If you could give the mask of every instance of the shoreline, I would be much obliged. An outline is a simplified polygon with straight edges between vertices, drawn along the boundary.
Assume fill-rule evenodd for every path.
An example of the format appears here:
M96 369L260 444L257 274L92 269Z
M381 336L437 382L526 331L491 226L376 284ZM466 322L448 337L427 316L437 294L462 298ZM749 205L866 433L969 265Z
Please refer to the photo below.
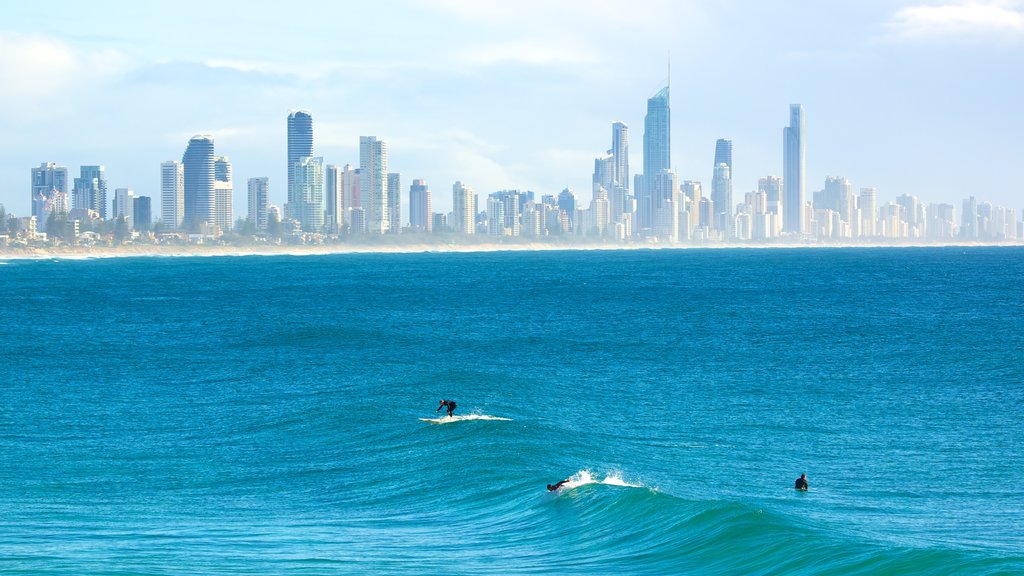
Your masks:
M732 243L700 244L555 244L537 243L503 244L496 243L464 244L323 245L311 246L186 246L132 245L113 247L81 247L0 249L0 261L58 259L101 259L135 257L221 257L244 256L315 256L349 254L485 253L510 252L668 250L701 250L746 249L753 250L911 248L940 248L1023 247L1024 242L983 243L979 242L961 242L927 243L910 243L764 244L736 244Z

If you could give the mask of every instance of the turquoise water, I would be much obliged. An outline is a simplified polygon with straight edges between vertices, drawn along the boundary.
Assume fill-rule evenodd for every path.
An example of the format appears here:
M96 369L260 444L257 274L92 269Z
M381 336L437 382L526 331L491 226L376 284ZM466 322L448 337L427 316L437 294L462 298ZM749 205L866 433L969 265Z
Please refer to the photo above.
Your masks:
M903 249L720 250L426 254L5 261L0 274L0 572L16 574L340 574L359 573L558 574L1024 574L1024 248L909 248ZM427 423L442 397L458 401L457 415L480 417L440 424ZM800 472L808 474L810 492L791 490ZM569 487L549 494L544 485L573 476Z

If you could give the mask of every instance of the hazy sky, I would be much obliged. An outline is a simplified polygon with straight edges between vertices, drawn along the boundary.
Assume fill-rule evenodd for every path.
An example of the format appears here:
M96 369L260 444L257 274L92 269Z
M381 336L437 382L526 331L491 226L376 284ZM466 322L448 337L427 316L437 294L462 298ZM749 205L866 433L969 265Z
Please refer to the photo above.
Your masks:
M105 164L109 189L128 187L159 202L159 163L181 157L190 135L213 133L217 152L234 161L235 215L245 215L247 178L269 175L272 204L285 199L287 113L293 109L310 109L314 119L314 153L329 163L358 165L358 136L372 134L389 142L391 171L402 172L404 205L412 178L425 178L433 191L434 211L450 210L452 182L460 179L482 194L509 187L554 194L569 185L589 204L593 159L611 146L611 122L621 119L630 127L631 169L641 170L645 100L665 82L671 53L672 162L681 179L696 179L710 187L715 140L726 136L734 140L734 198L740 200L765 174L782 175L782 132L791 102L804 104L807 122L808 194L823 187L825 176L845 175L856 187L877 186L880 204L908 192L926 201L955 203L970 194L1022 211L1024 184L1017 173L1024 160L1024 0L897 0L537 1L493 2L450 0L301 3L301 9L267 1L134 3L109 1L32 3L13 0L0 4L0 203L21 216L29 213L30 169L49 160L68 167L73 178L82 164Z

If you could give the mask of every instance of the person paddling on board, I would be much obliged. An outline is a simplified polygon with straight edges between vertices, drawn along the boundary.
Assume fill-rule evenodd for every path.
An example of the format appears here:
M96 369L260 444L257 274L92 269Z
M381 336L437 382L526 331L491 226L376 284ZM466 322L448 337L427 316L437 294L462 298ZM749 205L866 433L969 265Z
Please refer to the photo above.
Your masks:
M447 407L447 416L452 417L454 411L456 407L456 402L451 400L440 400L439 407L434 411L437 412L443 408Z
M806 491L808 490L808 483L806 478L806 474L802 474L795 482L795 490Z
M558 489L563 485L571 480L569 479L565 479L553 485L551 484L547 484L547 487L548 491L554 491Z

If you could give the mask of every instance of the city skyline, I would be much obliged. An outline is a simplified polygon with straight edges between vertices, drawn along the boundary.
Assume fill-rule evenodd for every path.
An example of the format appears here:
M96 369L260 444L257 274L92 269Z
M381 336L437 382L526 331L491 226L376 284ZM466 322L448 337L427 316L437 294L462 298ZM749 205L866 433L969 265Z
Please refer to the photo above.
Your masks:
M1024 43L1024 10L1018 2L866 3L853 7L788 4L775 7L644 2L629 11L590 9L580 3L529 4L523 12L538 15L530 32L519 31L523 16L502 5L476 7L453 2L416 2L397 4L386 51L374 54L358 43L380 31L370 5L314 6L324 17L307 24L315 32L331 19L366 22L332 44L329 35L308 33L285 48L282 39L295 40L293 25L273 20L267 7L213 7L215 13L252 21L264 46L230 31L227 43L200 38L208 25L169 12L164 35L146 34L152 24L121 14L94 36L81 35L90 22L118 12L102 1L93 11L61 2L43 25L27 7L5 6L0 49L0 132L15 136L0 145L0 200L10 212L29 214L26 169L50 161L69 168L103 164L110 189L131 188L139 195L157 196L161 185L156 164L176 158L190 135L208 133L216 137L218 153L231 156L237 178L269 177L272 204L284 205L287 187L282 115L293 109L310 109L318 119L314 153L333 165L358 164L359 136L373 133L389 143L390 168L444 190L457 180L482 192L515 188L555 194L569 186L586 202L593 159L607 148L607 124L619 120L634 130L630 164L642 166L643 99L662 87L669 51L673 62L672 169L681 181L713 182L712 143L727 136L735 143L736 166L730 170L735 197L756 189L758 179L782 173L778 131L785 123L784 107L799 101L807 110L807 195L820 188L827 176L844 175L857 187L874 187L880 200L911 193L927 201L957 204L969 194L1019 209L1020 187L992 172L991 165L1008 165L1021 156L1022 119L1013 97L1024 83L1017 66ZM439 41L424 49L425 21L430 38L466 26L465 48ZM728 30L734 43L717 46L714 66L706 61L707 40ZM234 215L245 215L245 187L234 186ZM591 32L585 36L562 26L557 17L573 17ZM103 90L85 95L81 89L83 74ZM451 210L449 194L437 195L437 211Z

